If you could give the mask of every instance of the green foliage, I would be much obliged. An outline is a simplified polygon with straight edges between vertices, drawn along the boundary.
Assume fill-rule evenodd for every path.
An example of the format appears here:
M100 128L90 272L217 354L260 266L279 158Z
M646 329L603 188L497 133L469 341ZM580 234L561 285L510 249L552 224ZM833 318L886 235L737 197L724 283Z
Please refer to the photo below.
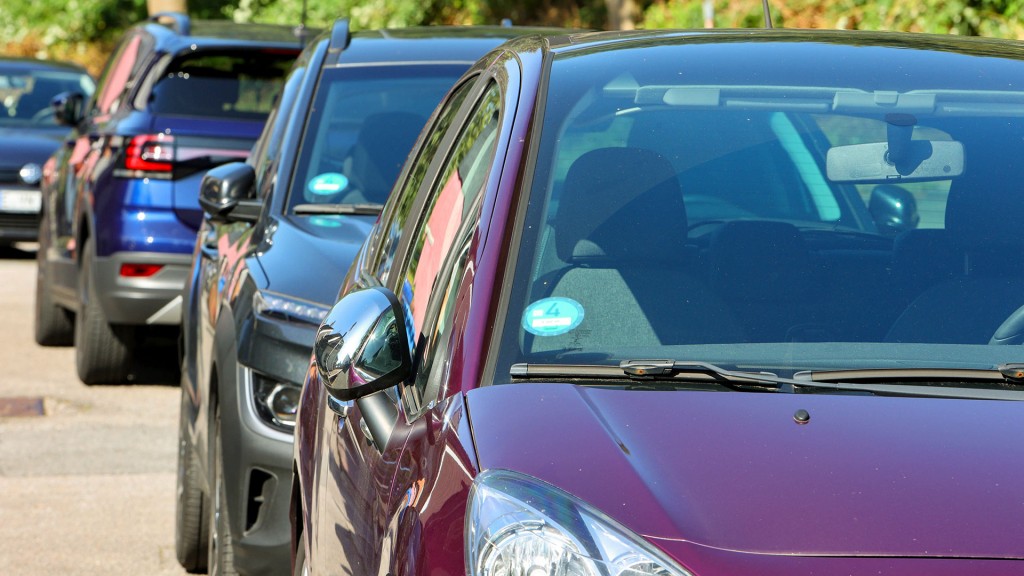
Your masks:
M0 37L9 42L18 42L30 37L38 39L45 46L104 40L117 36L126 26L146 16L146 0L6 0L0 4Z

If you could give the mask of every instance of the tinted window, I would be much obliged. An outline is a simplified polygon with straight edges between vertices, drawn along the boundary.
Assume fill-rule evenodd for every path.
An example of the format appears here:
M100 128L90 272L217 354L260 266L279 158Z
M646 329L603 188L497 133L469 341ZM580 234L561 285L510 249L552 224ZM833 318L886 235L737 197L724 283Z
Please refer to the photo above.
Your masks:
M988 54L873 47L870 58L857 47L776 42L747 45L666 43L662 46L554 58L530 198L507 319L499 377L514 362L616 363L623 359L681 358L784 373L830 367L956 366L991 367L1019 356L1002 344L1024 342L1023 238L1011 223L1024 214L1024 197L1016 184L1024 175L1024 93L1015 88L1024 63Z
M305 204L383 204L389 195L400 170L427 118L461 74L465 72L465 66L442 65L403 65L328 69L324 71L309 115L289 200L289 207Z
M153 87L149 99L149 108L159 114L248 119L263 119L270 110L281 88L284 77L294 60L294 55L271 52L250 51L230 53L196 53L174 60Z

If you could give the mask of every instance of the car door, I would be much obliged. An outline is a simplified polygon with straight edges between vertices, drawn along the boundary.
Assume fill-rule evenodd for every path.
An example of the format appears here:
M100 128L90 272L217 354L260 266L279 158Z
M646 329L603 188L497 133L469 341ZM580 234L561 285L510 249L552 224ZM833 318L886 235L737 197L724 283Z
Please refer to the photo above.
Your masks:
M438 290L452 275L451 261L445 257L457 246L468 246L477 224L483 190L497 139L498 90L492 83L466 83L454 92L437 119L399 190L400 197L382 221L378 263L373 278L387 278L383 283L398 294L418 333L428 333L437 325L440 304L431 301L431 294L456 292ZM339 567L357 574L387 573L396 533L396 518L389 512L394 496L393 478L402 461L406 440L426 421L423 417L438 395L437 379L425 378L432 371L423 364L423 374L416 384L402 391L393 388L354 403L345 419L327 418L322 433L322 451L318 487L321 494L315 520L320 541L312 543L319 568L335 570ZM424 351L433 349L435 338L420 337ZM454 299L447 299L446 314L454 313ZM361 288L375 282L364 277Z

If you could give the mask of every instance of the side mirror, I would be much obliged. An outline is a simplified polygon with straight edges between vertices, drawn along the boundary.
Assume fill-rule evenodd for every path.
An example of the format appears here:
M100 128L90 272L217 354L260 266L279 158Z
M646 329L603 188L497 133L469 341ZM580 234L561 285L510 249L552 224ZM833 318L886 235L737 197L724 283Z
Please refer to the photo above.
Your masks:
M258 218L261 207L260 201L252 199L255 180L255 171L251 165L241 162L233 162L210 169L204 176L200 185L199 202L203 210L212 220L225 222L234 221L242 221L253 222Z
M84 117L84 104L85 98L83 94L76 92L62 92L51 99L50 105L53 110L55 119L58 124L74 127L78 125Z
M406 379L412 372L411 353L404 314L396 296L387 289L376 287L347 294L335 305L321 325L315 337L313 355L320 380L331 396L340 401L356 400L396 385Z
M902 232L914 229L918 226L920 219L915 199L911 193L902 187L894 185L878 185L871 192L868 209L880 234L887 236L895 236Z

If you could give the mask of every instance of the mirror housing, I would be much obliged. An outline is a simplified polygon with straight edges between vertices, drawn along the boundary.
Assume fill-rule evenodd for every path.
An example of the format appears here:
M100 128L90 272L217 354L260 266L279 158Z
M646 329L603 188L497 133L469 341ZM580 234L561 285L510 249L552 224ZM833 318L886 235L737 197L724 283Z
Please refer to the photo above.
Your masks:
M51 99L50 105L53 110L55 119L58 124L74 127L81 123L84 117L84 106L85 98L82 93L74 92L62 92Z
M885 184L889 183L945 180L960 176L964 170L964 149L962 143L955 141L910 140L901 146L899 160L892 157L888 143L884 142L839 146L828 149L826 160L827 177L833 182Z
M330 395L341 401L355 400L399 384L412 374L411 346L402 306L395 295L387 289L375 287L350 293L337 302L319 328L314 341L313 356L319 379Z
M252 166L243 162L233 162L210 169L203 178L200 187L199 204L211 220L225 222L240 221L253 222L258 218L261 207L261 202L252 199L255 181L255 171Z
M890 184L877 185L872 191L868 204L869 211L880 234L891 237L916 228L921 220L917 209L916 200L908 190L899 186Z

